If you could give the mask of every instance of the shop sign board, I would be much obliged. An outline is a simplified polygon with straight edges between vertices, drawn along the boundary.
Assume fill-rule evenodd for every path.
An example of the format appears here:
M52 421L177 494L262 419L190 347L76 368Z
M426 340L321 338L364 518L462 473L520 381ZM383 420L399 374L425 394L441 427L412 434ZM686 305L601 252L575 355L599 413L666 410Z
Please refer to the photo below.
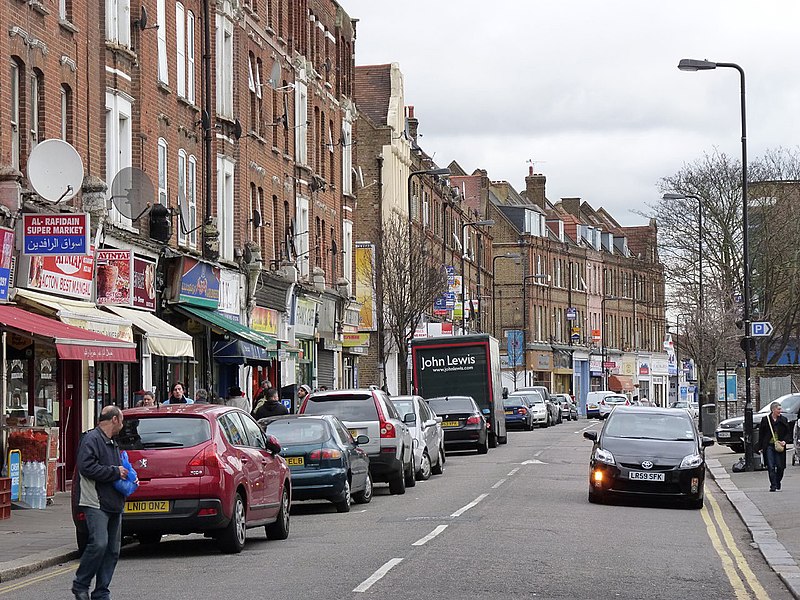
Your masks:
M370 343L370 334L361 332L359 333L343 333L343 347L369 347Z
M220 268L190 257L183 257L178 273L177 298L174 299L178 302L206 308L217 309L219 305L220 291Z
M241 311L240 304L240 278L238 273L223 268L220 273L220 286L218 311L225 317L236 322L240 322L240 315Z
M375 331L377 324L376 306L374 288L375 258L375 246L368 242L357 242L355 252L356 275L355 280L356 300L361 305L359 329L363 331Z
M251 322L251 328L258 332L273 336L277 336L278 330L278 320L279 316L276 310L256 306L253 310Z
M90 222L88 213L25 213L23 217L23 255L52 256L84 256L91 253L90 242Z
M295 334L308 337L313 337L315 332L317 309L317 303L309 299L301 297L297 299L295 314Z
M97 251L96 262L96 304L101 305L111 305L132 306L133 298L131 279L131 275L133 271L133 254L131 250L118 250L104 249Z
M11 277L13 256L14 252L14 242L15 234L14 230L6 228L0 228L0 301L8 300L8 295Z
M20 497L21 456L21 454L18 449L9 450L8 457L8 471L11 482L11 501L18 501Z
M156 307L156 283L155 279L156 271L156 264L155 260L147 259L141 257L135 256L133 260L133 297L132 299L133 307L147 310L154 311Z
M27 257L28 267L26 287L73 298L91 300L93 291L94 254L80 256L33 256Z

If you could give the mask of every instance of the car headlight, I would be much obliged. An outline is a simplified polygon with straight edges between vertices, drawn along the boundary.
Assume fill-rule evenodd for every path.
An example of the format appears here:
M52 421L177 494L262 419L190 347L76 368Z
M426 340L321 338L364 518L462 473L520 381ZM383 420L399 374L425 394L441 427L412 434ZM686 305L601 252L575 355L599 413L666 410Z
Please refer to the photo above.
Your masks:
M595 460L607 464L611 465L615 465L615 460L612 453L609 451L598 448L595 452Z
M699 454L693 454L685 457L681 460L680 468L693 468L701 466L703 463L703 457Z

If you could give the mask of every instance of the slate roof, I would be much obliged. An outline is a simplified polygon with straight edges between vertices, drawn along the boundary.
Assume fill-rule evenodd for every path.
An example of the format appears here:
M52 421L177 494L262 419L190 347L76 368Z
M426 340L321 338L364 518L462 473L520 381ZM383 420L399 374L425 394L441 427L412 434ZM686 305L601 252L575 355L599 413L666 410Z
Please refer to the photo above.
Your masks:
M371 65L357 66L355 70L355 99L359 112L366 114L376 125L387 125L387 119L392 88L391 79L391 63L381 65Z

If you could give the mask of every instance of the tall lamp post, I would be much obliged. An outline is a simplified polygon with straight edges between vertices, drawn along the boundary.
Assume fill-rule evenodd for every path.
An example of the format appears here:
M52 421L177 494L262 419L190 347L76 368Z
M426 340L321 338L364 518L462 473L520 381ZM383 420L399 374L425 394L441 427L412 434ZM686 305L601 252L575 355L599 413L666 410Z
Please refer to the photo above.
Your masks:
M678 69L685 71L711 70L718 68L733 68L739 73L740 79L741 144L742 160L742 212L743 242L743 287L744 307L743 311L744 337L742 343L745 354L745 402L743 435L745 450L745 469L751 472L754 468L754 454L752 434L753 426L753 410L750 384L751 380L750 358L752 337L751 333L751 297L749 243L748 200L747 157L745 74L741 66L733 63L691 59L680 59Z
M699 427L702 433L703 421L702 417L703 393L703 385L701 363L703 355L704 325L705 318L704 307L703 266L703 202L701 198L695 195L671 193L666 193L661 197L665 200L673 200L692 199L696 201L698 206L698 284L699 328L698 355L696 358L696 366L698 374L698 389L699 407L698 421Z
M460 238L462 246L461 259L461 293L462 315L462 333L466 333L466 321L465 298L465 262L466 244L464 240L464 231L469 226L483 227L484 226L493 226L496 222L493 220L477 220L479 221L464 222L461 226L461 238Z
M503 254L495 255L492 259L492 276L493 274L492 283L492 331L495 338L497 338L496 323L496 263L497 259L513 259L519 261L521 258L521 254L517 253L505 253Z
M609 296L604 296L601 300L601 354L603 363L602 367L603 379L603 389L608 391L608 369L606 368L607 356L606 354L607 350L606 328L605 309L605 302L609 300L619 300L619 297L613 295Z

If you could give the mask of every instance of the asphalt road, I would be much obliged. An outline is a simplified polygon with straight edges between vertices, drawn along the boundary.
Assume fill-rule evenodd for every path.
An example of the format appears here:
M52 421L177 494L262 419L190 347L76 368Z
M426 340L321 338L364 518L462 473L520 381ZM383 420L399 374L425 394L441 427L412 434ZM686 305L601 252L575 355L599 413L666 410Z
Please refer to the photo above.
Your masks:
M155 547L125 546L111 587L115 600L138 599L254 598L318 600L373 598L381 599L586 598L672 599L686 597L721 599L769 598L779 600L792 597L750 543L750 537L722 493L708 478L706 507L701 511L673 508L656 503L592 505L587 502L587 465L590 443L580 435L585 427L599 428L599 422L582 420L532 432L511 432L509 444L480 457L472 453L451 453L445 474L417 484L403 496L389 496L386 486L379 486L371 505L355 505L349 514L337 514L331 504L299 503L293 507L290 537L285 541L267 541L262 530L250 530L246 549L239 555L221 555L211 541L198 536L171 536ZM0 599L21 600L68 598L75 562L0 586Z

